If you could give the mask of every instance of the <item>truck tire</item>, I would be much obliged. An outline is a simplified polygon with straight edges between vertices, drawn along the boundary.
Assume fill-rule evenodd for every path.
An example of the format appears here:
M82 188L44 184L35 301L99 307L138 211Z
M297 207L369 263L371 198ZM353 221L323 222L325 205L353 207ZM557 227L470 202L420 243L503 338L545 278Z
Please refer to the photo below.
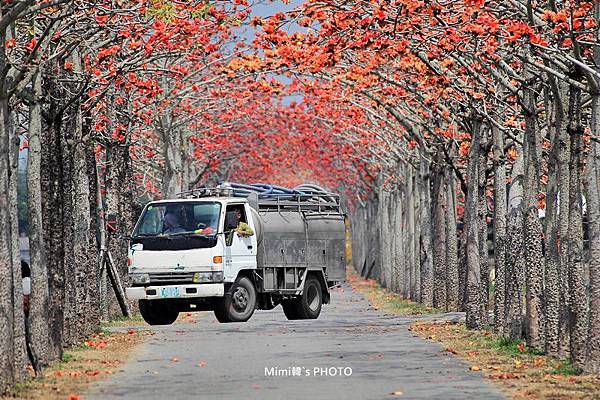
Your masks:
M302 295L295 299L286 301L282 305L284 313L289 320L304 319L316 319L320 314L322 306L322 291L320 282L316 277L309 275L305 283Z
M298 302L297 311L301 319L316 319L320 314L322 306L322 290L320 282L316 277L309 275L305 284L303 292Z
M160 300L139 300L139 306L140 312L144 320L150 325L172 325L178 317L179 312L173 309L167 304Z
M255 288L251 280L246 277L239 277L217 306L214 311L215 316L219 322L223 323L232 322L245 322L252 316L256 307L257 297Z

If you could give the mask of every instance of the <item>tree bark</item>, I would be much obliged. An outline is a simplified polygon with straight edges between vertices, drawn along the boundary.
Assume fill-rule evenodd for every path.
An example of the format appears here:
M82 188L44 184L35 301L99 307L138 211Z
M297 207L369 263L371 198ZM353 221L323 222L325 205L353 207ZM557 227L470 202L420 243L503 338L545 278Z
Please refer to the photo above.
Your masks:
M505 313L506 291L506 246L507 202L506 179L506 158L504 154L504 139L503 132L496 128L492 128L494 167L494 247L495 269L494 300L494 331L502 336L505 332Z
M131 160L129 145L127 142L113 142L107 145L106 156L106 177L105 181L106 193L105 199L106 205L106 213L116 215L118 219L118 229L120 234L128 234L133 230L136 214L134 200L135 192L132 186L133 182ZM112 239L107 240L107 248L111 253L117 269L119 273L121 281L125 286L128 282L127 263L128 244L124 241ZM109 306L109 315L120 315L121 311L115 297L111 296L112 300Z
M508 239L507 248L506 300L506 326L507 332L512 339L520 339L522 335L523 300L522 296L524 281L524 267L523 202L524 158L523 152L521 148L517 147L518 156L512 168L511 179L511 183L509 191L509 207L507 225L507 235Z
M409 164L408 168L409 184L409 190L407 194L409 200L408 217L409 229L411 234L408 245L410 257L408 265L409 270L408 275L410 276L409 291L409 298L415 301L420 301L420 225L418 219L420 204L420 200L418 187L418 177L415 173L413 166Z
M487 324L489 317L489 278L489 262L488 257L489 253L488 244L487 205L487 198L486 194L487 184L487 148L488 142L487 133L487 129L481 129L479 143L480 148L479 153L479 160L477 180L478 199L477 208L479 223L478 222L479 236L478 244L479 246L479 257L481 280L481 289L482 291L481 300L483 324Z
M13 279L13 271L15 267L13 260L13 253L14 243L17 239L13 234L11 227L11 208L17 206L12 201L10 178L10 171L11 167L10 156L11 130L8 126L10 122L8 100L0 94L0 355L0 393L3 393L14 384L17 375L14 362L14 329L15 325L14 316L14 308L15 302L14 295L15 283Z
M559 283L559 302L560 306L559 315L559 345L558 354L560 358L568 357L570 336L569 322L568 246L569 215L568 208L568 204L570 173L569 169L570 151L570 141L568 133L568 122L566 116L568 92L568 85L564 83L560 83L560 97L557 104L557 128L560 130L557 136L558 144L557 158L558 176L558 229L559 251L558 279Z
M524 153L525 159L524 200L525 204L524 227L525 262L526 272L526 336L528 346L538 348L542 347L541 337L543 328L542 303L543 262L542 245L542 228L539 216L538 205L541 152L539 132L536 121L536 96L532 87L533 83L531 81L524 90L524 102L526 107L523 111L525 115L525 130Z
M441 156L443 154L439 151L434 170L433 187L433 241L433 247L432 251L433 255L434 280L433 297L433 304L435 308L448 309L446 289L447 275L446 277L447 263L446 232L446 191L444 187L444 174Z
M544 229L545 260L544 283L544 305L545 327L545 350L546 354L557 357L559 353L559 325L560 301L559 264L560 263L558 229L558 166L557 153L559 148L560 120L558 106L554 106L554 132L551 139L553 145L548 157L548 182L546 186Z
M48 349L49 342L48 329L48 302L49 298L48 279L45 252L42 209L41 163L41 138L42 132L41 99L42 93L41 74L37 73L33 78L32 85L34 99L30 106L28 138L29 143L27 175L29 238L31 281L32 290L30 297L29 326L29 334L28 343L31 350L31 362L37 374L41 373L41 368L49 362Z
M477 118L473 118L472 123L471 142L469 154L468 169L468 190L466 195L465 216L466 246L466 258L467 262L466 281L466 324L469 329L480 329L483 325L483 321L481 313L482 309L482 299L480 261L480 249L479 242L480 236L478 212L478 202L479 198L478 189L478 177L480 162L480 135L481 123Z
M9 130L10 145L9 150L9 160L10 164L9 173L9 193L10 197L9 204L11 236L14 238L11 243L13 293L13 319L14 323L13 330L13 359L15 375L15 379L18 380L25 374L27 362L25 325L25 319L23 302L24 298L22 280L19 234L18 219L18 160L20 143L18 135L15 130L18 124L17 117L14 112L10 112L9 115L10 120L8 124Z
M587 360L584 365L584 369L588 372L600 375L600 143L592 140L585 177L587 208L589 228L590 268L590 316ZM600 132L600 93L594 93L592 99L592 110L591 125L592 135L597 137ZM597 4L595 10L600 11Z
M446 192L446 196L448 203L446 215L446 254L447 262L446 279L447 311L459 311L460 304L459 299L458 243L457 232L456 203L456 187L454 173L452 170L448 170L446 174L447 179Z
M587 162L587 166L584 183L585 187L588 220L590 257L589 267L590 283L590 307L587 358L584 369L588 372L600 375L600 142L596 140L591 142ZM600 134L600 92L597 88L592 94L591 113L591 135L597 139ZM597 23L595 34L596 40L600 39L600 28L597 24L600 20L600 3L594 3L594 18ZM600 50L596 45L593 55L597 71L600 70ZM600 84L597 78L596 85Z
M65 273L63 239L64 223L63 213L64 193L62 185L63 179L63 158L60 140L60 133L62 117L58 115L50 119L49 124L42 130L41 145L43 149L41 163L42 210L45 252L47 265L49 292L49 313L48 330L50 343L48 355L50 360L61 359L63 350L63 330L64 316L63 312L65 293Z
M397 293L401 293L403 297L406 297L402 290L406 278L404 275L404 267L403 262L406 258L405 252L406 231L403 225L403 218L405 214L403 198L402 199L403 192L399 188L394 192L393 201L393 213L392 240L392 260L393 264L392 275L392 290Z
M420 301L427 306L433 306L433 271L432 248L431 204L430 174L428 162L422 154L421 158L419 176L420 180L419 187L421 226L420 252L421 256L420 263L421 268L420 273Z
M581 369L585 368L588 329L587 310L587 297L584 273L583 258L582 193L582 186L581 175L583 171L583 128L580 123L580 91L577 89L572 91L570 100L569 115L570 152L571 156L569 168L570 172L569 193L568 272L570 295L569 305L570 309L570 346L571 360L576 367Z

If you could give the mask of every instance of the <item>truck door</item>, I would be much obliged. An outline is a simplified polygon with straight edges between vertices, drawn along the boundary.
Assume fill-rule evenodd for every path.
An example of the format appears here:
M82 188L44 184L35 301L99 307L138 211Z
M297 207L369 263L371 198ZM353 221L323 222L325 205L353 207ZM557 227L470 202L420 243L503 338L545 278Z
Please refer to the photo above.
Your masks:
M243 236L233 231L225 236L225 264L224 273L226 281L234 281L241 269L256 269L257 238L255 232L250 236ZM231 204L226 207L226 212L240 211L240 222L248 225L253 232L255 231L254 225L247 204Z

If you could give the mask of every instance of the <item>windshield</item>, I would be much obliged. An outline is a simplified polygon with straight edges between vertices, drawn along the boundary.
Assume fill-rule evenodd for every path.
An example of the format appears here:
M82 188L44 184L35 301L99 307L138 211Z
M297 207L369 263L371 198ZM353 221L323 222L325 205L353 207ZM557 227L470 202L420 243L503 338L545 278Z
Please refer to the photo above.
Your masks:
M134 232L134 236L168 236L188 234L196 234L210 236L216 235L217 231L221 206L220 203L210 202L175 202L171 203L164 203L152 204L147 207L140 219Z

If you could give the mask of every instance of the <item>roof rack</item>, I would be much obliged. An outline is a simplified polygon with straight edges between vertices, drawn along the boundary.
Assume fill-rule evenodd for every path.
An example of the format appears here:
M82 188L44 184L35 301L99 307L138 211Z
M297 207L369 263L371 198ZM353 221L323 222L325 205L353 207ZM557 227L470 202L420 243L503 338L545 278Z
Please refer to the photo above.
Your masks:
M223 182L219 185L214 187L203 187L177 193L177 198L225 197L239 197L246 198L257 211L300 212L315 214L342 214L339 195L328 191L318 186L310 184L304 184L291 189L269 184L260 183L252 184L243 184L231 182Z

